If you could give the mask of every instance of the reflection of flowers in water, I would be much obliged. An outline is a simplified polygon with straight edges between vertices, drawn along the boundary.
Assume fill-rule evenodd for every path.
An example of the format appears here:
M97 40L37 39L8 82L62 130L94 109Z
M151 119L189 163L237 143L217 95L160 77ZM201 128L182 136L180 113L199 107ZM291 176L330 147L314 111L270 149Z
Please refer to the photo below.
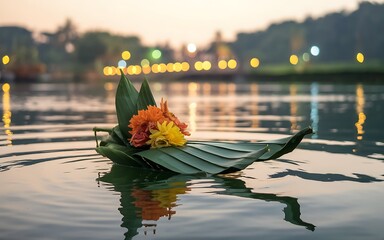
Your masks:
M171 220L172 216L176 214L176 209L179 204L178 196L187 193L193 188L193 184L191 180L202 179L215 183L211 193L219 195L237 196L243 198L254 199L269 202L278 202L284 205L284 220L292 224L304 227L309 230L314 231L315 227L313 224L306 222L301 219L300 207L297 198L266 193L257 193L246 187L244 181L236 178L229 177L209 176L192 176L177 174L166 171L154 171L150 170L125 167L114 165L110 172L99 178L100 181L114 185L112 190L120 193L120 206L119 211L123 217L121 226L129 230L124 234L126 239L130 239L139 234L139 229L144 232L145 236L150 230L156 235L157 221L164 217Z
M171 209L176 206L177 195L186 193L189 189L185 187L178 188L163 189L153 190L146 190L134 188L131 195L135 198L134 205L140 210L139 214L143 220L151 220L156 221L165 216L169 219L177 212Z

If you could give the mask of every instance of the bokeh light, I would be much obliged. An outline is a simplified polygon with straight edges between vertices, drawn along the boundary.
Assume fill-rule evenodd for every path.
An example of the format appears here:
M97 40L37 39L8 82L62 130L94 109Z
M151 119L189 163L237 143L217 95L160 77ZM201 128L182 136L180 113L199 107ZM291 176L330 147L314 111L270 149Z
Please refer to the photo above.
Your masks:
M227 68L227 61L223 60L220 60L218 63L218 65L219 69L223 70Z
M294 54L290 56L289 60L292 65L296 65L297 64L299 60L297 55Z
M148 64L148 66L143 66L142 68L142 72L145 74L149 74L151 72L151 68Z
M120 68L124 68L128 65L127 64L125 60L120 60L118 63L118 67Z
M155 59L159 59L160 58L162 54L160 50L156 49L152 51L152 58Z
M307 52L303 54L302 57L302 58L304 62L308 62L310 59L310 57L309 52L308 54Z
M122 59L125 60L129 60L131 57L131 53L130 52L126 50L127 51L123 51L122 54Z
M256 68L259 66L260 62L258 58L252 58L250 61L250 63L251 67Z
M197 49L196 45L192 43L189 43L187 46L187 51L191 53L195 53Z
M180 62L176 62L173 67L175 72L179 72L182 71L182 64Z
M151 68L153 73L158 73L160 69L159 70L159 65L157 64L153 64Z
M233 69L235 69L237 67L237 63L236 60L232 59L228 61L228 68Z
M320 50L318 46L312 46L310 50L310 53L314 56L318 56L320 52Z
M10 84L6 83L4 84L3 84L2 88L3 92L9 92L10 88Z
M2 58L2 62L5 66L6 65L10 62L10 57L8 55L4 55Z
M141 62L141 66L144 67L151 65L150 64L149 60L147 59L142 59Z
M211 69L211 62L207 61L204 61L202 64L202 68L207 71Z
M358 54L357 52L356 59L359 63L363 63L365 58L363 54L360 52Z
M169 72L173 72L174 70L174 64L172 63L168 63L166 66L167 71Z
M198 62L195 62L194 66L197 71L201 71L203 68L203 63L200 61L196 61Z
M182 71L188 71L190 68L190 66L188 62L182 62L181 65Z
M165 73L167 71L167 67L166 64L162 63L160 63L159 66L160 70L158 71L161 73Z

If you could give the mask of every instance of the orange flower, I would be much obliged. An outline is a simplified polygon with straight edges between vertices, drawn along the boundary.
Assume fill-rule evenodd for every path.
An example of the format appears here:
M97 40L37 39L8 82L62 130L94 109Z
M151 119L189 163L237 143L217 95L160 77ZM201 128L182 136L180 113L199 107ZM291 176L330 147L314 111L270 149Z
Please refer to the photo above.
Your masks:
M185 123L180 121L173 113L169 111L167 103L167 101L163 101L163 99L161 99L161 103L160 104L161 110L163 113L164 117L170 121L170 122L174 122L175 125L180 128L181 133L187 136L191 135L190 134L187 130L188 125Z
M133 116L130 120L129 126L128 127L132 130L128 132L133 136L129 140L131 145L136 147L140 147L146 145L151 145L150 141L151 137L151 130L158 131L159 126L165 122L172 123L171 126L174 126L178 129L180 136L189 135L191 134L187 131L187 125L179 120L174 114L170 112L167 105L167 101L164 102L162 98L161 103L161 107L159 108L155 106L148 106L147 110L142 110L138 111L138 114ZM174 143L170 145L175 145Z
M128 127L132 129L129 133L132 135L130 142L133 146L138 147L143 146L149 139L149 134L150 134L149 130L155 128L157 123L158 122L162 123L165 119L161 110L154 106L148 106L148 110L140 110L137 115L135 115L130 119L130 123Z

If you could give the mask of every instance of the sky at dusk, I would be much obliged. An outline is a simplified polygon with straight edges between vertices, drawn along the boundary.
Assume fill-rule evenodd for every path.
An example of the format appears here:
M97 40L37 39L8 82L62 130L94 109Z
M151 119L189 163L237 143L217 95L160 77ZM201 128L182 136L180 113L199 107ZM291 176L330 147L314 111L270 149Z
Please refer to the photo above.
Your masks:
M142 1L120 0L67 0L63 1L47 0L0 0L0 26L13 25L24 27L29 30L39 32L44 31L53 32L68 19L72 20L80 33L91 30L100 30L123 35L134 35L140 37L144 44L150 45L170 43L174 47L178 47L183 44L194 43L200 46L204 46L213 39L217 31L221 31L224 40L234 40L237 32L251 32L265 29L269 24L289 20L301 21L310 16L314 18L320 17L327 13L344 10L348 12L357 9L360 0L325 0L319 1L297 0L233 0L229 1L199 0L190 1L172 0L152 0ZM374 2L383 3L384 0Z

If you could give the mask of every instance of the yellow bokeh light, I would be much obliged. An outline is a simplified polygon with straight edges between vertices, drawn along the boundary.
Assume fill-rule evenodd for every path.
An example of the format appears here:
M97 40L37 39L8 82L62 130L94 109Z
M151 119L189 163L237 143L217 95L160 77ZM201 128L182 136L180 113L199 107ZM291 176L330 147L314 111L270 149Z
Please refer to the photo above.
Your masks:
M173 72L174 70L174 64L172 63L168 63L166 66L167 71L169 72Z
M297 64L299 60L298 56L293 54L293 55L290 56L289 60L292 65L296 65Z
M8 55L4 55L2 58L2 62L5 66L6 65L10 62L10 57Z
M127 60L129 60L131 57L131 53L130 52L126 50L127 51L123 51L122 54L122 59Z
M130 65L127 69L128 74L131 75L136 75L140 74L142 70L141 67L142 66L136 65Z
M160 70L159 68L159 72L164 73L167 71L167 67L166 64L162 63L160 63L159 66Z
M105 66L103 69L103 74L106 76L110 75L109 74L109 66Z
M250 61L250 63L251 67L256 68L260 65L260 62L258 58L252 58Z
M9 92L10 88L10 84L6 83L4 85L3 83L2 89L4 93Z
M137 75L141 74L142 70L141 66L137 65L134 66L134 71L136 75Z
M182 64L178 62L177 61L174 65L174 70L175 72L179 72L182 71Z
M360 63L363 63L364 61L364 55L363 54L359 52L356 56L356 60Z
M152 72L154 73L158 73L159 71L159 65L157 64L153 64L151 68L152 68Z
M144 66L143 65L142 70L144 74L149 74L151 71L151 67L149 66Z
M208 61L204 61L202 64L203 69L206 70L210 70L211 68L211 63Z
M113 66L109 67L109 71L108 69L109 75L113 75L112 76L116 74L116 73L120 71L117 71L117 68Z
M237 67L237 63L236 60L232 59L228 61L228 68L233 69L235 69Z
M198 62L195 62L194 66L197 71L201 71L203 68L203 63L200 61L196 61Z
M227 61L223 60L220 60L218 63L218 65L219 69L223 69L222 70L226 69L228 65L227 66Z
M181 65L182 71L188 71L190 68L190 66L188 62L182 62Z

